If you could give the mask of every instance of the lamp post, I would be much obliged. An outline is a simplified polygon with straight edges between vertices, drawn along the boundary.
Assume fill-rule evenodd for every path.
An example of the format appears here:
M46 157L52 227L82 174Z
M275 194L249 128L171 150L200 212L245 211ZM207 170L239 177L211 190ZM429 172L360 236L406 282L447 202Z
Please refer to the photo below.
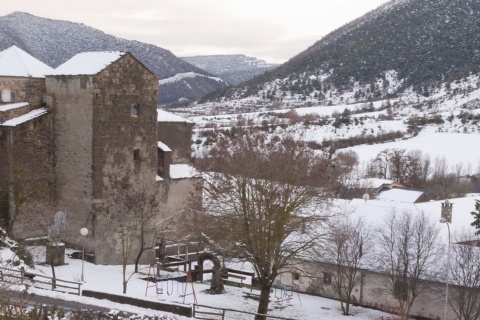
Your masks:
M446 280L446 287L445 298L445 302L444 319L446 320L447 318L448 297L448 286L449 282L450 262L450 246L451 242L450 233L449 223L445 218L445 217L440 218L440 223L444 223L447 225L448 233L448 242L447 257L447 261Z
M85 252L84 239L85 237L88 233L88 229L86 228L82 228L80 229L80 233L83 237L82 246L82 266L81 281L84 282L84 258Z

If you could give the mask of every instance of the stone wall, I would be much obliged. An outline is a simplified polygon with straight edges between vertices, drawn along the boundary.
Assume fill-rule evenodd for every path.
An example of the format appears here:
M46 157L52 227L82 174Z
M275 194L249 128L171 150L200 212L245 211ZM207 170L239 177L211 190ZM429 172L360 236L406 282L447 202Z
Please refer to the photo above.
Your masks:
M202 182L202 178L186 178L184 179L177 179L173 180L165 181L164 185L166 197L165 200L165 207L173 211L177 211L185 208L189 206L192 197L197 193L199 198L201 189L197 189L198 183Z
M93 212L93 185L92 181L93 163L92 149L93 131L93 108L92 77L86 76L46 76L46 85L48 92L47 105L51 107L54 115L55 139L54 146L56 162L55 170L56 178L56 191L58 205L67 209L67 223L79 230L86 225Z
M298 291L334 299L338 299L338 296L333 286L332 282L326 281L330 276L334 276L331 269L318 263L309 262L311 263L304 263L296 264L296 269L291 272L286 272L277 277L277 282L287 285L293 285L298 288ZM397 303L389 288L389 278L385 274L363 270L358 272L362 279L354 288L352 294L352 303L393 313L398 312ZM411 316L423 317L430 319L444 319L445 284L430 281L428 290L426 290L417 298L412 307L411 312ZM457 319L449 306L448 315L448 319ZM294 279L294 273L298 273L298 279Z
M185 164L191 162L191 148L192 132L194 124L187 122L180 123L174 122L158 122L158 140L164 143L172 149L172 164Z
M19 165L24 166L30 176L22 177L23 183L37 183L41 188L42 195L46 197L51 195L54 179L53 164L54 166L53 145L53 127L52 114L48 113L13 127L0 126L0 153L4 159L10 159L14 165ZM33 226L28 225L28 220L24 228L14 229L14 235L22 238L28 236L28 232ZM0 210L4 219L8 216L8 212L15 209L10 205L10 209L4 201L0 206Z
M23 115L28 113L31 110L30 105L27 104L27 105L19 107L14 108L10 108L7 110L2 110L2 105L0 105L0 124L6 121Z
M45 103L44 98L46 94L46 87L44 78L35 78L27 77L29 78L19 77L6 77L4 76L0 78L0 92L5 88L9 89L12 94L12 98L11 102L4 102L0 101L3 104L7 103L28 102L33 110L34 109L44 105Z

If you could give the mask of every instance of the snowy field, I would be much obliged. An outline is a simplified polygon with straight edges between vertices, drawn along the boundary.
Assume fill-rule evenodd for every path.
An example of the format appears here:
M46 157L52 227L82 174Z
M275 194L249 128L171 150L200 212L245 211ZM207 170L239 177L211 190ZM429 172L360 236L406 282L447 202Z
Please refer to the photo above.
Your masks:
M269 314L283 317L306 320L331 319L346 319L341 314L339 302L333 300L301 294L293 293L293 299L288 303L277 304L271 301ZM210 286L207 284L194 283L194 287L198 304L252 312L256 312L258 302L244 297L241 292L246 289L230 286L226 286L227 293L220 295L211 295L204 292ZM121 266L109 266L95 265L85 261L84 270L85 282L82 289L98 291L121 295L122 289L122 275ZM147 282L140 279L148 274L148 268L143 265L142 274L133 276L128 285L127 296L154 301L183 305L183 298L179 296L183 289L181 283L170 282L168 292L165 284L163 284L164 294L157 295L154 287L147 288ZM157 311L85 297L39 289L32 288L29 290L38 295L49 296L57 299L75 301L109 308L122 311L132 312L140 314L160 316L167 315L172 319L188 319L188 318ZM78 282L81 277L81 260L71 259L66 256L66 266L56 267L56 274L59 279ZM362 320L373 319L389 319L392 315L374 310L357 307L352 307L352 315L348 319ZM45 253L43 247L34 247L35 259L39 263L45 260ZM253 319L254 316L237 313L227 312L227 319ZM31 271L38 274L51 275L51 267L37 265L36 269ZM192 294L185 298L185 304L190 306L194 302ZM191 293L191 286L189 285L186 293ZM133 270L133 266L128 266L129 273ZM275 291L270 299L275 300Z
M420 150L424 155L428 155L433 162L437 158L445 158L447 162L452 168L461 163L465 169L470 166L473 170L480 168L480 134L446 133L438 132L432 127L424 129L418 136L410 139L380 144L368 145L364 145L348 148L343 150L353 150L358 154L360 163L364 163L369 161L376 157L382 151L388 149L404 149L408 151L415 150Z

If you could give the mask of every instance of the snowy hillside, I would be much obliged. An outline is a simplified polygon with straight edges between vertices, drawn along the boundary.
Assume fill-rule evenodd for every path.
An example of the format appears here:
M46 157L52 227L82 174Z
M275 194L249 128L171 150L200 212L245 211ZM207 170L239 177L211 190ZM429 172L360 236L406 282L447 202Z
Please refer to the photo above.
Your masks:
M176 111L186 113L197 123L193 143L194 155L201 158L214 147L219 137L228 136L238 127L253 127L283 137L289 136L302 141L306 141L309 147L319 152L336 153L353 151L357 160L357 167L355 171L362 175L367 174L368 168L381 152L392 150L404 150L402 154L408 156L414 154L428 160L432 170L437 170L444 165L444 172L455 172L455 177L480 175L480 82L478 76L471 76L453 83L445 83L430 92L428 98L409 89L395 98L370 102L346 104L341 102L349 99L344 95L342 100L337 97L331 106L320 105L309 102L290 101L289 107L278 104L268 107L262 105L260 99L246 98L224 102L199 104L192 108ZM479 186L472 189L478 190Z
M213 55L211 56L200 56L182 57L180 58L201 69L218 76L231 85L236 85L251 79L256 76L271 70L278 66L277 64L270 64L265 61L243 55Z
M216 102L220 103L242 99L250 100L255 106L271 106L275 104L290 107L304 103L324 105L363 102L395 98L409 90L426 97L446 83L450 84L471 74L477 74L480 67L480 42L478 37L480 22L480 5L479 1L463 0L410 0L408 1L392 1L360 18L329 34L306 50L272 71L251 80L240 86L215 92L203 98L202 102Z

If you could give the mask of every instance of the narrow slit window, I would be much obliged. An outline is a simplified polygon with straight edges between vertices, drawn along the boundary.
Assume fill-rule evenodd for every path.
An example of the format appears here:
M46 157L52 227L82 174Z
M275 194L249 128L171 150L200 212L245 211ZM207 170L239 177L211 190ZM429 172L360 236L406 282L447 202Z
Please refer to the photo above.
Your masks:
M136 161L139 161L140 159L140 149L134 149L133 155L133 159Z
M332 282L332 274L330 273L324 273L324 284L331 284Z
M131 116L134 117L138 117L139 115L139 108L137 103L135 103L131 105Z

